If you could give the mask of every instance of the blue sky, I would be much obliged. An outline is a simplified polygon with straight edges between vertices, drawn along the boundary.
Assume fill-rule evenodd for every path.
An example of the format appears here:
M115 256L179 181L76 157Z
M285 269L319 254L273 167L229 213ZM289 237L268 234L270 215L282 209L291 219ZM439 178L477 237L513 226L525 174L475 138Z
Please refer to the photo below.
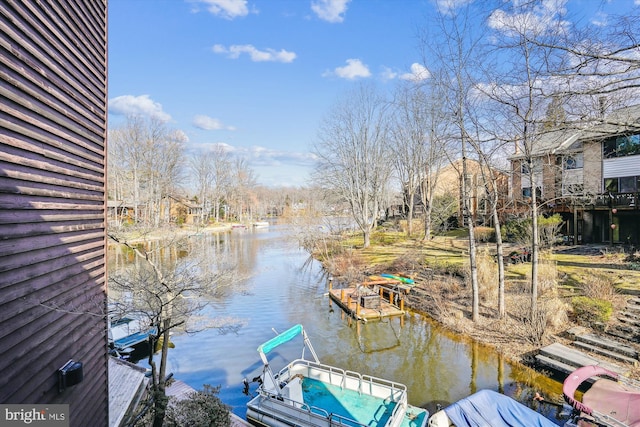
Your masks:
M474 0L109 0L109 121L111 126L121 123L126 114L152 115L166 121L168 126L186 134L189 151L205 150L222 143L231 151L246 158L261 184L272 186L301 186L308 183L314 159L311 150L320 122L340 96L356 83L365 80L374 80L379 86L391 88L401 79L422 79L428 76L416 36L434 16L436 3L445 7ZM578 19L599 24L606 23L607 15L631 10L640 0L545 0L551 8L566 7Z

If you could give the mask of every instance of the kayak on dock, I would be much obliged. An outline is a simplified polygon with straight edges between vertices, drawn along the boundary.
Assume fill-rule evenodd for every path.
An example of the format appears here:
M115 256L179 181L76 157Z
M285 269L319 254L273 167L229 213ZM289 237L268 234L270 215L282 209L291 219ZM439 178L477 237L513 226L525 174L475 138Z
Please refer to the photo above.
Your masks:
M399 281L406 284L414 284L414 280L408 277L403 276L384 273L385 274L380 274L381 277L388 278Z

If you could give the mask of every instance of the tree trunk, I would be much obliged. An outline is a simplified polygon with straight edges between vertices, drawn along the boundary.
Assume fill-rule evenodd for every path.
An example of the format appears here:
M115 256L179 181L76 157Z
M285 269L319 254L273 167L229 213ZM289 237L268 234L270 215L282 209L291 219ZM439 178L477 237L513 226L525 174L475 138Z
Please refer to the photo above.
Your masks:
M532 237L531 260L531 317L532 321L537 313L538 283L539 242L538 227L538 218L537 199L535 189L532 182L532 204L531 208L532 218Z
M413 196L410 196L410 200L408 202L408 207L407 228L407 237L411 237L412 233L413 223L413 213L414 209Z
M462 180L461 184L462 190L462 206L463 220L467 222L469 238L469 252L470 268L472 292L472 318L473 322L479 321L479 289L477 269L476 250L476 245L473 220L469 204L469 197L467 185L467 172L466 145L463 134L462 149Z
M498 317L501 319L505 318L506 314L505 299L505 275L504 268L503 245L501 234L501 226L499 220L498 212L494 202L492 208L492 214L494 222L494 228L496 236L496 253L498 268Z
M166 395L166 381L167 377L166 370L170 333L170 319L166 319L161 323L164 330L162 335L163 339L161 354L160 369L158 375L157 386L155 391L154 416L153 427L162 427L163 425L168 399ZM150 349L153 353L156 348Z

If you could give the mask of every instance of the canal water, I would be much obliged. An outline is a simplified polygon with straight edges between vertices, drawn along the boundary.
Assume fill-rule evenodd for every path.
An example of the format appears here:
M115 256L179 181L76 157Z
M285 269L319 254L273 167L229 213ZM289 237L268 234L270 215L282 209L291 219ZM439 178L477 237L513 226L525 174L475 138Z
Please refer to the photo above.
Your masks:
M226 328L205 330L192 335L174 334L171 341L176 345L169 352L168 372L198 390L205 384L220 386L219 397L240 417L245 417L245 406L251 396L243 394L243 378L250 380L260 374L262 366L256 349L260 344L273 337L276 331L281 332L298 323L303 325L322 363L407 384L410 404L426 407L432 412L438 403L445 405L482 389L496 390L511 396L541 412L561 426L558 406L533 402L535 391L557 398L562 385L520 367L512 366L489 348L448 334L419 314L408 314L402 318L360 323L349 319L328 297L328 282L319 263L309 259L308 253L298 247L297 242L289 236L287 225L273 225L269 228L237 230L224 233L199 235L191 238L202 240L212 258L223 253L236 259L238 270L248 277L227 290L205 309L204 316L224 320ZM303 347L292 344L283 349L287 354L275 354L274 366L279 369L286 359L298 357ZM253 383L250 390L254 392L257 384ZM137 363L146 367L145 359Z

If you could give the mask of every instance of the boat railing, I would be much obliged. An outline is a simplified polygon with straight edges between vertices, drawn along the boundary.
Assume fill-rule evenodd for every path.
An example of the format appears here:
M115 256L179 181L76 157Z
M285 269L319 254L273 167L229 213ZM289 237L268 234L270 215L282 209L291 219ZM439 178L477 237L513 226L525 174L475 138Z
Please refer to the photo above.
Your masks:
M321 380L338 386L343 389L348 389L356 391L361 394L373 395L396 403L389 419L389 425L399 425L396 419L401 421L407 406L407 390L406 385L373 376L361 374L357 372L345 370L335 367L303 359L299 359L292 362L280 372L277 377L279 381L286 383L294 376L304 371L303 375L306 377ZM326 415L333 420L331 425L343 426L361 426L357 422L348 418L344 418L334 414ZM319 408L311 407L310 411L315 413L326 412Z
M270 409L274 414L278 414L283 419L291 419L295 418L297 422L304 421L304 426L310 426L325 427L328 419L330 426L361 427L368 427L368 426L350 418L336 414L330 413L321 408L296 401L283 396L276 396L268 393L264 393L271 403Z
M285 383L289 381L290 377L298 373L301 367L309 373L306 376L313 378L322 379L332 384L339 384L340 387L355 390L359 392L380 396L385 393L392 401L402 402L403 398L406 400L406 396L407 390L406 385L377 377L361 374L357 372L345 370L335 367L302 359L297 359L284 368L278 373L277 378ZM315 373L311 373L310 369L314 369Z

